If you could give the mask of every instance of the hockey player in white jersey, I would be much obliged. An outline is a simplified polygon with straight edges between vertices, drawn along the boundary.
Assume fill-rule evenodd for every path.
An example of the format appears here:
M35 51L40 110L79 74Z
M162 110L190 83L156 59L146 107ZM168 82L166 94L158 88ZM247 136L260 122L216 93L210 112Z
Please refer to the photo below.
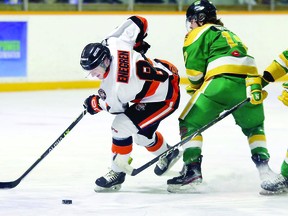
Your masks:
M96 180L95 192L118 191L125 180L126 173L129 173L131 159L132 145L134 143L145 147L147 150L155 155L159 155L169 148L162 135L157 129L161 121L174 112L178 107L180 98L178 70L174 65L165 60L157 59L146 61L139 52L146 52L150 45L143 40L147 34L148 23L145 18L138 16L132 16L110 34L100 43L91 43L85 46L82 52L80 63L84 70L88 72L90 76L102 80L101 85L96 95L91 95L85 100L84 105L89 113L93 115L101 111L106 111L112 114L116 114L111 128L112 136L112 159L111 170L105 175ZM164 158L159 160L154 170L155 174L160 176L168 170L179 158L179 150L175 150ZM121 161L121 166L114 160Z

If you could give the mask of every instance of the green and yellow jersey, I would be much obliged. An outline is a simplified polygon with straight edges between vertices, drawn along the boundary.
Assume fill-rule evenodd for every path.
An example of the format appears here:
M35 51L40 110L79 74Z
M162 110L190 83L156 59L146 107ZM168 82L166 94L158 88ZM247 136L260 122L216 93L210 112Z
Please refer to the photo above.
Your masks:
M193 30L192 30L186 35L183 48L183 52L186 70L186 73L190 82L190 87L193 89L198 89L204 81L221 74L235 74L239 75L258 74L257 68L253 57L247 54L247 48L241 41L237 35L222 26L213 24L206 24Z
M267 82L273 82L278 79L282 77L288 73L288 49L284 51L264 70L263 77Z

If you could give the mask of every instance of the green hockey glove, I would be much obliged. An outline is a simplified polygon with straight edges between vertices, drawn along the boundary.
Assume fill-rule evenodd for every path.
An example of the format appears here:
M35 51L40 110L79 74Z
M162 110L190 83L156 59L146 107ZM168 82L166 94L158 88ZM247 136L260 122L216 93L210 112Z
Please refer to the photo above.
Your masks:
M262 79L260 75L248 75L245 81L246 81L246 87L247 93L246 91L247 97L251 97L250 102L251 104L255 105L263 103L263 100L267 97L268 93L264 90L262 90Z
M284 105L288 106L288 81L287 83L283 83L284 90L282 91L282 95L278 96L278 98Z

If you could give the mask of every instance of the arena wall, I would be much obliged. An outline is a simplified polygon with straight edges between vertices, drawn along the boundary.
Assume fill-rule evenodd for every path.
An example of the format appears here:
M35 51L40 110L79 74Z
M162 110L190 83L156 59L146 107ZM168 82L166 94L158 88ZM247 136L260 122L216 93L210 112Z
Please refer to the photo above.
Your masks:
M153 58L160 58L168 60L174 63L179 69L182 83L185 83L185 68L183 63L182 50L183 40L186 33L185 20L185 14L172 12L170 13L153 13L143 12L135 14L131 12L115 13L107 13L103 12L95 13L90 12L53 13L32 13L19 12L17 13L1 13L0 18L0 22L13 21L23 21L27 22L27 72L26 76L18 77L12 77L8 75L0 77L0 91L14 91L48 89L87 88L100 86L98 81L87 81L84 72L79 64L79 59L81 51L86 44L92 42L99 42L118 25L120 24L131 15L139 15L148 18L149 30L147 40L152 45L146 56ZM287 29L288 17L288 13L264 12L251 13L247 12L227 13L223 12L218 15L226 26L231 30L237 34L249 49L250 55L255 57L260 73L264 70L267 65L281 52L287 48L288 28Z

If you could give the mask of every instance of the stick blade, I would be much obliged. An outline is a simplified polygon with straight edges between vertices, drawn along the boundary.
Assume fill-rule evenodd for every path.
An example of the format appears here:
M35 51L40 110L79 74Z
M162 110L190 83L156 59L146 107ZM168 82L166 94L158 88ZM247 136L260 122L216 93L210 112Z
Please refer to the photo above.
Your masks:
M17 186L20 182L19 178L18 180L17 180L10 182L0 182L0 189L11 189Z

